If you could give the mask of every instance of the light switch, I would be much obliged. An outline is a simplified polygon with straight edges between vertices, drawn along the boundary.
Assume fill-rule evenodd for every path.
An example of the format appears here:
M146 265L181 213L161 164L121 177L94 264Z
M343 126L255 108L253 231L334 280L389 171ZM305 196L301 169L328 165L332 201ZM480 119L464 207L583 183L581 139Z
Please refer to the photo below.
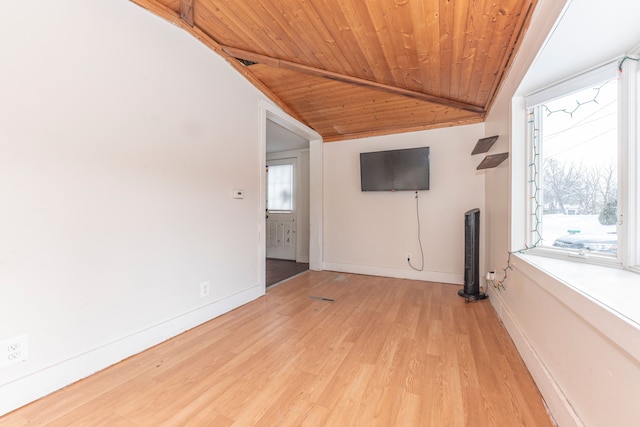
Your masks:
M234 189L233 192L233 198L238 199L244 199L245 194L244 190L238 189Z

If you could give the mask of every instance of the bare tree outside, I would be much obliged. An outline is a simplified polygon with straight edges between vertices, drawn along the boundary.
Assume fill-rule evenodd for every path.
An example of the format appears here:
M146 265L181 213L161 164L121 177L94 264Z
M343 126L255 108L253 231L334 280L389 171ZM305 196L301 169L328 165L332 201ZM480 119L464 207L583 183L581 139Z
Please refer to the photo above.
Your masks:
M617 80L612 80L595 87L585 89L554 100L540 106L537 111L541 118L540 123L542 139L540 184L542 189L542 245L613 254L617 253L617 193L618 189L617 144Z
M577 165L571 162L564 162L551 158L546 158L544 164L544 184L543 189L545 196L544 212L549 214L556 213L567 213L570 209L572 214L600 214L606 207L616 203L617 195L617 170L614 164L604 164L600 166L585 167L580 164Z

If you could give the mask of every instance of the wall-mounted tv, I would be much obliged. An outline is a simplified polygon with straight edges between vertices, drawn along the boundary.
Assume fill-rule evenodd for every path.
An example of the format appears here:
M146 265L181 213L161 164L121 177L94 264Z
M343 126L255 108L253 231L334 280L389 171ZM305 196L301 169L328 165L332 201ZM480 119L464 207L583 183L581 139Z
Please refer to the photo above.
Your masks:
M361 191L408 191L429 190L430 147L421 147L419 148L405 149L360 153L361 183Z

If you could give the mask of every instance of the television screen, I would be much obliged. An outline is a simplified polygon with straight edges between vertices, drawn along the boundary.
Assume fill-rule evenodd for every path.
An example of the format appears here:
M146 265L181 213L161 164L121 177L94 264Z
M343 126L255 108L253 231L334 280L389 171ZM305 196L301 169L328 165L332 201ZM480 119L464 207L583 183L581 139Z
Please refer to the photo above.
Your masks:
M429 147L420 147L422 148L405 149L364 153L360 153L361 179L361 191L413 191L429 189L429 166L430 160Z

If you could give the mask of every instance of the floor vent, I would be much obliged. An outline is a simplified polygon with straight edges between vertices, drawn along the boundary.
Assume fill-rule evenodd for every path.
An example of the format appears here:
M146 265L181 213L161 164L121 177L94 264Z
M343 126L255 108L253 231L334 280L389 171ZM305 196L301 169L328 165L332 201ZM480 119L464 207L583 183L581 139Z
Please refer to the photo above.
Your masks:
M331 303L335 302L335 300L330 298L314 296L309 296L309 299L317 300L327 302L331 302Z

